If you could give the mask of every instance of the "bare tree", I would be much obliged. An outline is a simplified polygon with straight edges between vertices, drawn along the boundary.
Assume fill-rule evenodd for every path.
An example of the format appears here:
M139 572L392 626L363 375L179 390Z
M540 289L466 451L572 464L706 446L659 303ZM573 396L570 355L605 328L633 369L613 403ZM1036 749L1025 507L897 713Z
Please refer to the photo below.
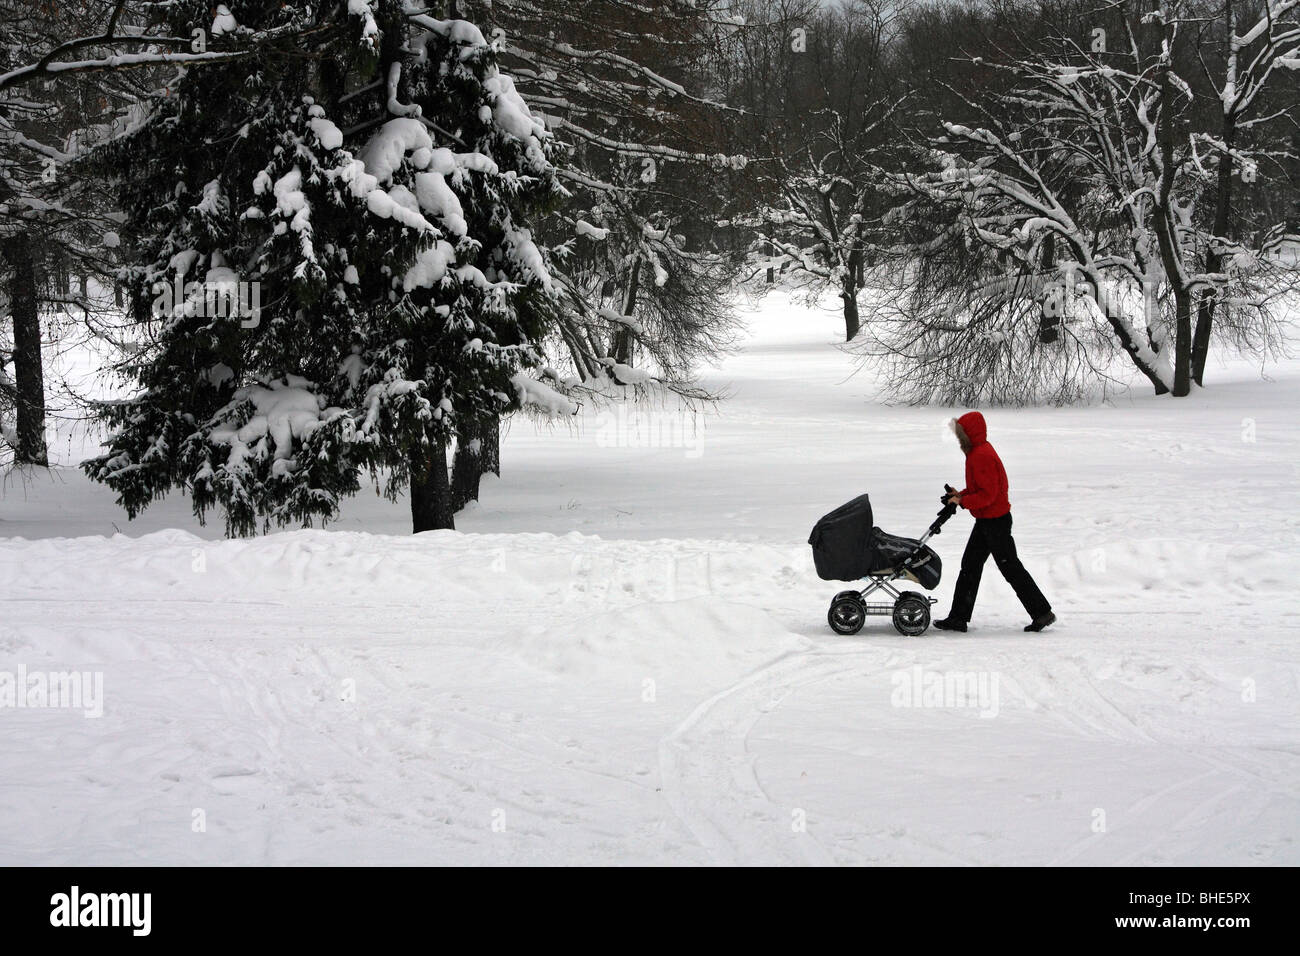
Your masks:
M1241 237L1239 216L1231 200L1231 169L1225 187L1223 157L1252 170L1286 152L1261 128L1290 110L1262 117L1251 145L1228 146L1204 128L1191 83L1183 77L1198 60L1189 42L1202 13L1186 3L1114 4L1109 10L1113 49L1106 48L1104 27L1091 45L1063 29L1053 47L993 65L1011 79L1007 91L984 100L957 92L974 121L944 124L944 135L934 141L938 165L923 175L898 174L895 181L918 193L917 210L944 210L932 218L938 228L905 255L932 254L942 240L985 250L939 276L962 285L937 298L931 290L917 290L910 298L917 330L895 323L877 341L883 351L912 363L917 353L944 355L952 368L949 392L970 394L971 380L951 356L963 353L977 331L1000 343L1031 304L1040 311L1039 345L1069 339L1069 367L1095 372L1107 364L1097 332L1104 332L1159 394L1188 395L1197 365L1193 360L1193 317L1199 306L1210 313L1199 327L1207 347L1214 313L1257 343L1269 340L1278 322L1279 275L1262 254L1264 233ZM1254 29L1229 46L1266 42L1276 63L1290 62L1292 0L1272 4ZM1229 113L1248 108L1227 81L1216 87ZM913 269L913 281L934 281L934 270ZM986 382L995 381L996 364L980 364ZM1006 343L1008 358L1018 352L1014 338ZM1008 398L1005 388L987 392L989 397ZM1258 85L1275 72L1261 67ZM1208 76L1212 69L1202 55L1198 61Z
M776 151L760 164L757 180L763 191L757 211L737 219L752 229L757 272L780 273L786 282L817 298L830 291L842 301L846 340L853 340L860 329L859 302L883 227L882 171L893 164L895 114L906 98L890 71L887 52L900 7L868 1L812 13L800 28L781 23L778 32L788 44L781 56L798 67L794 75L802 79L781 104L775 132L767 141ZM778 82L779 72L769 69L770 82Z

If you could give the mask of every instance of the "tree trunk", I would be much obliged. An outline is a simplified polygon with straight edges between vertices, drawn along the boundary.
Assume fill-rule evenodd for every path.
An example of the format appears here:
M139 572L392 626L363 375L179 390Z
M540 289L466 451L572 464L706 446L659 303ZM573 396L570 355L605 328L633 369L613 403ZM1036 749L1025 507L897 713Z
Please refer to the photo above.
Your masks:
M610 353L614 360L621 364L631 364L632 332L624 326L620 326L614 336ZM639 282L641 267L641 260L639 255L634 261L623 306L622 315L629 316L633 314L639 292Z
M1127 323L1119 321L1110 313L1108 304L1105 312L1126 354L1152 385L1156 396L1169 394L1170 387L1151 364L1142 358L1139 342L1133 338L1133 331ZM1144 284L1142 296L1147 339L1146 345L1154 354L1158 349L1157 344L1152 338L1150 330L1158 305L1155 299L1155 291ZM1094 281L1094 288L1101 287Z
M1231 217L1235 164L1231 153L1236 137L1236 117L1225 117L1222 137L1227 148L1220 160L1216 193L1216 204L1213 231L1215 236L1226 236ZM1191 346L1191 376L1197 385L1204 385L1204 374L1217 299L1214 292L1203 294L1198 307L1196 324ZM1211 274L1216 273L1222 268L1223 258L1216 246L1211 244L1207 251L1204 271Z
M1056 343L1059 338L1059 330L1065 305L1063 300L1057 313L1053 316L1047 305L1047 299L1044 295L1040 302L1040 311L1038 337L1040 343L1047 345ZM1053 234L1048 233L1044 240L1042 258L1042 272L1049 274L1056 268L1055 247L1055 239Z
M1172 196L1174 161L1175 116L1174 103L1179 94L1171 80L1172 66L1166 63L1161 73L1160 87L1161 98L1157 132L1162 172L1160 189L1156 193L1155 221L1158 245L1166 279L1172 287L1175 301L1175 341L1173 386L1171 392L1175 398L1190 395L1191 318L1191 292L1183 283L1182 256L1178 243L1176 219ZM1165 42L1172 48L1172 36L1167 33L1171 28L1166 24L1155 24L1165 35Z
M431 530L454 529L454 515L451 493L446 464L447 450L445 440L434 441L432 437L427 445L412 452L410 464L410 484L413 533Z
M10 237L4 242L3 253L11 271L9 295L13 325L17 446L15 450L15 463L48 466L48 457L45 436L45 410L41 339L34 264L32 259L30 237L24 232Z
M1173 397L1183 397L1190 394L1191 386L1191 354L1192 340L1191 317L1191 297L1183 290L1175 290L1176 316L1174 378L1172 393Z
M465 421L458 436L458 446L452 470L451 489L453 511L460 511L468 502L478 500L481 476L489 472L500 475L499 435L500 421L499 416L492 415L484 418Z
M846 286L841 293L846 331L846 341L852 341L860 329L860 324L856 292Z
M480 452L481 474L491 473L500 478L501 473L500 452L500 436L501 420L500 416L494 416L486 422L480 437L482 442Z
M1135 347L1131 345L1122 345L1126 353L1137 368L1148 380L1152 386L1155 395L1159 396L1168 394L1170 390L1158 373L1147 363L1139 357Z
M852 341L860 329L860 323L857 300L857 292L864 286L864 256L861 242L855 241L848 259L848 280L845 286L846 341Z

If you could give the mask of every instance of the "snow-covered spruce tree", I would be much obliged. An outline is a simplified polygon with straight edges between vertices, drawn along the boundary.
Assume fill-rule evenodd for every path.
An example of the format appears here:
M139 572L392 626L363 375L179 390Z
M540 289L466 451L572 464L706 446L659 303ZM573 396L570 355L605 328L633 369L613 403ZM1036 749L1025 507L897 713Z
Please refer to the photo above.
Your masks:
M483 24L506 67L552 133L557 149L557 177L567 192L564 204L539 224L536 237L548 259L556 293L542 346L547 362L541 376L561 389L602 401L650 392L691 403L712 398L694 383L694 368L725 350L735 321L729 300L737 263L720 253L718 222L725 197L725 169L740 162L719 152L725 147L712 80L719 37L735 27L727 0L678 0L653 7L627 0L456 0L455 10ZM477 497L481 474L499 471L500 416L459 417L452 484L455 508Z
M528 229L529 216L556 195L547 134L515 91L479 30L464 20L436 20L388 0L328 4L231 3L211 22L204 2L180 2L164 10L178 36L208 28L215 50L247 30L285 33L285 42L181 77L143 124L104 150L103 165L117 176L138 260L124 274L145 345L122 370L138 393L103 410L113 429L107 453L83 466L92 477L111 486L131 516L173 488L189 491L197 516L219 507L231 534L334 517L341 497L357 491L365 468L393 499L409 487L414 531L453 527L445 451L459 419L556 396L521 372L534 364L551 279Z

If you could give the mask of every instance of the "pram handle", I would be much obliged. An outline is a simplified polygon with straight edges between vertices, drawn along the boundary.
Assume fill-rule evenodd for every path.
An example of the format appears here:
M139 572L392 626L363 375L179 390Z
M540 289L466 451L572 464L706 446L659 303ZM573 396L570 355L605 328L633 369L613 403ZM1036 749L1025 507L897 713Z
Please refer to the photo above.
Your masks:
M930 525L928 531L928 535L936 535L940 533L942 526L957 512L957 505L950 503L946 503L942 509L937 512L937 517Z
M900 570L910 569L923 552L928 541L932 537L940 533L942 526L957 512L957 506L946 499L952 495L947 495L942 499L944 504L931 524L926 534L917 542L917 546L899 565ZM955 491L949 488L950 493Z
M958 491L945 483L945 493L940 499L943 506L937 514L936 520L929 527L930 535L939 534L943 524L956 513L958 506L949 500Z

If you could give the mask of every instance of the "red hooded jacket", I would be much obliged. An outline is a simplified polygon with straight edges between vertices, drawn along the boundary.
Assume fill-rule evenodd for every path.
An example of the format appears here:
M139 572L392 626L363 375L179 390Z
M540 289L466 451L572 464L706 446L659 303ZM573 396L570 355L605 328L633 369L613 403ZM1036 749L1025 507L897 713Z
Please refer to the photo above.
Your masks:
M986 440L987 430L985 421L981 413L973 411L958 417L957 423L967 437L971 446L965 461L965 488L961 490L961 507L969 510L974 518L998 518L1010 512L1008 493L1009 484L1005 469L995 450Z

